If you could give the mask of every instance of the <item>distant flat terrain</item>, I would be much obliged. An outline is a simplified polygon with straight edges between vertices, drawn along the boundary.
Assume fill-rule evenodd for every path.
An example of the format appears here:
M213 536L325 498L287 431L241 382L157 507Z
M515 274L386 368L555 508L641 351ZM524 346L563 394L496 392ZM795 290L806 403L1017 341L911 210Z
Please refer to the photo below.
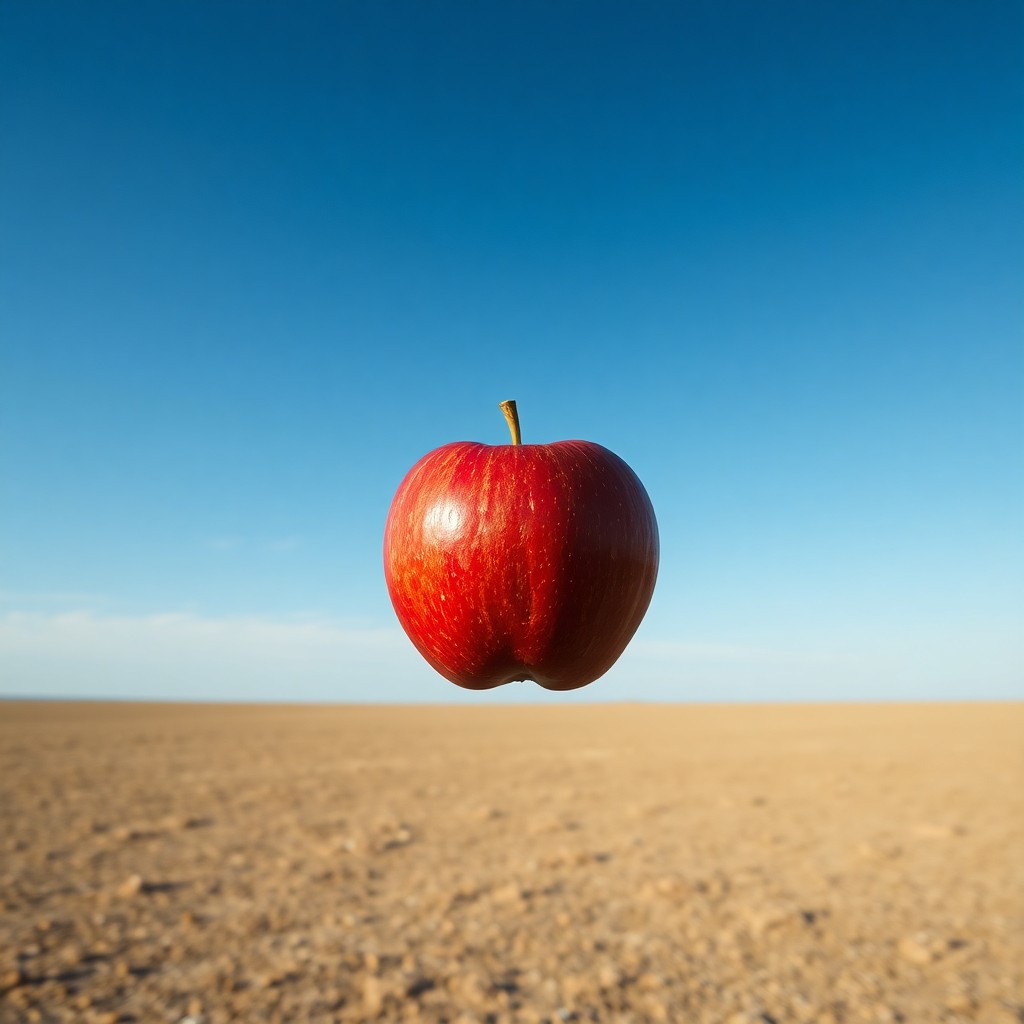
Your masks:
M553 1022L572 1021L822 1022L1024 1021L1024 704L767 706L299 707L0 702L0 1021L146 1022L309 1021Z

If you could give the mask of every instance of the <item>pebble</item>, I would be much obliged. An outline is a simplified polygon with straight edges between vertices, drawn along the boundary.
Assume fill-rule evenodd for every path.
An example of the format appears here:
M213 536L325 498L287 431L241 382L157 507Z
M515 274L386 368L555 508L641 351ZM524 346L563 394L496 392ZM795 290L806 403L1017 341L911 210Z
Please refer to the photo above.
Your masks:
M913 964L922 965L930 963L934 958L930 944L921 935L913 935L902 938L898 945L898 952L903 959Z
M30 979L27 973L20 966L5 972L0 979L0 990L7 992L20 986L25 984Z
M974 1002L968 994L960 991L956 991L947 995L944 1001L945 1008L954 1013L963 1014L967 1014L973 1011L974 1007Z
M493 890L491 894L493 900L497 903L505 903L505 904L517 902L523 898L523 892L517 884L513 883L509 883Z
M588 985L588 981L586 977L582 975L569 974L562 978L561 985L562 995L566 1002L570 1003L574 1003L579 995L587 989Z
M664 983L664 979L659 975L649 971L642 974L637 978L635 983L637 988L641 991L654 991L663 987Z
M947 839L963 833L963 830L949 825L925 822L916 824L912 830L915 835L921 838L928 839Z
M364 977L362 984L362 1004L364 1011L372 1017L379 1015L383 1007L383 998L384 994L381 982L377 977L371 975Z
M145 882L140 874L133 874L126 879L118 888L117 895L123 898L128 899L138 895L144 891L145 886Z

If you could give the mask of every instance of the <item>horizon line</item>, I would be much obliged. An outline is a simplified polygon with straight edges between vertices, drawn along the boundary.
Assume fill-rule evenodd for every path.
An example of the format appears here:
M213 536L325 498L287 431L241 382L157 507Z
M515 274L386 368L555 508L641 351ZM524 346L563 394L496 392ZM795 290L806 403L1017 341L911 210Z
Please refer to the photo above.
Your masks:
M93 696L64 696L0 694L0 703L152 705L219 707L399 708L525 708L573 706L553 701L496 701L491 705L455 701L357 700L279 700L200 698ZM843 697L808 700L799 698L776 698L763 700L682 698L673 700L636 698L627 699L615 698L590 700L574 706L675 706L689 705L731 707L735 706L768 707L792 705L810 707L891 705L896 706L940 705L1009 705L1024 704L1024 695L1012 697L926 697L911 699L903 697L864 699ZM561 695L576 691L550 691ZM488 691L467 691L467 693L484 693Z

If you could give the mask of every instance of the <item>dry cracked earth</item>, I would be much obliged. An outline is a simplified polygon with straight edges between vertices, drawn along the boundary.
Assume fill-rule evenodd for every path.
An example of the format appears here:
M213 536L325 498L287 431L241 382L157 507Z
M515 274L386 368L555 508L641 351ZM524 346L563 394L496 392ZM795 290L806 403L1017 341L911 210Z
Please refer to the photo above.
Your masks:
M164 1022L206 1024L231 1021L624 1022L690 1021L729 1024L967 1021L1013 1024L1024 1022L1024 705L753 706L305 707L6 703L0 704L0 1021Z

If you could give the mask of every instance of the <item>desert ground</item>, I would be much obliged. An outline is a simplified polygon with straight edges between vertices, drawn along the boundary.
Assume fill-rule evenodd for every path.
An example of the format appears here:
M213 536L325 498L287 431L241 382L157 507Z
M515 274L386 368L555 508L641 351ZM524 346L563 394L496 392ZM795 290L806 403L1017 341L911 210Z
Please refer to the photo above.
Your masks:
M0 704L0 1020L211 1023L228 1021L633 1022L1024 1022L1024 704L755 706L575 705L502 707L224 706L7 702Z

